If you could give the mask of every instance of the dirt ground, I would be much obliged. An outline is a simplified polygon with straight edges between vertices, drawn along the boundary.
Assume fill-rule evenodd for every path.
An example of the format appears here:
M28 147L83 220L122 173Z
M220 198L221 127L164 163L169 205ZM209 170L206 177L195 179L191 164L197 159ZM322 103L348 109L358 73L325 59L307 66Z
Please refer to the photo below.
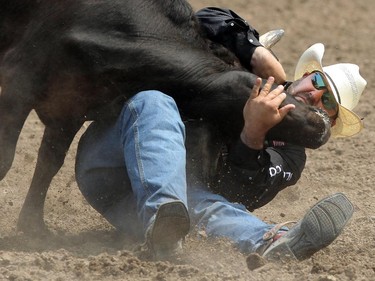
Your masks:
M276 222L299 219L311 205L324 196L337 192L344 192L355 205L355 213L342 235L331 245L304 262L276 264L268 263L250 272L246 265L246 257L238 252L226 241L208 241L205 237L188 236L184 254L175 262L149 262L140 260L132 253L133 245L131 241L119 239L114 229L87 204L79 192L74 177L74 159L78 135L73 144L63 167L51 184L45 208L45 219L48 226L55 235L50 239L30 239L15 231L16 221L32 176L43 127L33 112L24 127L18 144L16 157L12 168L4 180L0 181L0 280L195 280L200 281L243 280L315 280L319 281L350 280L375 280L375 196L373 174L375 167L375 99L373 95L375 88L373 77L375 72L374 33L375 1L371 0L282 0L278 1L270 0L255 1L241 0L190 0L195 9L207 6L218 6L231 8L243 16L262 33L274 28L284 28L285 36L273 49L285 67L288 77L291 78L298 58L307 47L317 42L325 43L326 51L323 61L325 65L340 62L350 62L358 64L368 84L356 111L364 119L365 127L362 133L350 139L333 139L318 150L309 150L306 168L298 184L280 193L274 201L254 213L268 222Z

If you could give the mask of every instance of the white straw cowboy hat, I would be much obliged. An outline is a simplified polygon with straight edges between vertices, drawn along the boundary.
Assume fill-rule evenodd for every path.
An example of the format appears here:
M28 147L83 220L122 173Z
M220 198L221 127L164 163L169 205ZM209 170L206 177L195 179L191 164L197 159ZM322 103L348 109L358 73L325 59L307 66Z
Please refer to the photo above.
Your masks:
M295 71L295 80L301 78L304 74L313 72L318 70L324 74L327 80L336 100L339 104L339 110L335 125L331 129L332 135L336 137L346 137L354 135L360 132L363 127L361 119L354 112L350 111L357 105L361 95L367 83L359 72L359 68L356 64L343 63L331 65L332 66L323 67L321 62L324 54L325 49L323 44L317 43L308 48L301 56L297 64Z

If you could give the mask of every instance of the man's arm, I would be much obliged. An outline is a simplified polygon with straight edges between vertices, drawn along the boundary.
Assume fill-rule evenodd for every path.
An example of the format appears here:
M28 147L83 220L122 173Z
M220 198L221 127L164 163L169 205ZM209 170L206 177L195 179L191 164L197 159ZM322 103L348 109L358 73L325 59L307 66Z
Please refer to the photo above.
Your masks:
M264 47L259 41L259 34L257 30L232 10L213 7L207 7L196 12L196 16L200 23L201 28L206 35L211 41L219 44L225 47L233 53L238 58L241 63L241 65L256 75L265 79L270 76L274 76L277 83L281 84L285 82L286 76L284 69L274 54Z

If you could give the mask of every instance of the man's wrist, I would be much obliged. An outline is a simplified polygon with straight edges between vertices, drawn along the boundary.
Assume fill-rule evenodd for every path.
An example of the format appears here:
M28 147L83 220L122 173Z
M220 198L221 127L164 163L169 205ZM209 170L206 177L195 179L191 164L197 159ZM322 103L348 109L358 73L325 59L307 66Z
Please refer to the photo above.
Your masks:
M240 138L243 143L251 149L260 150L264 148L265 135L261 134L255 134L247 135L245 131L243 130L240 135Z

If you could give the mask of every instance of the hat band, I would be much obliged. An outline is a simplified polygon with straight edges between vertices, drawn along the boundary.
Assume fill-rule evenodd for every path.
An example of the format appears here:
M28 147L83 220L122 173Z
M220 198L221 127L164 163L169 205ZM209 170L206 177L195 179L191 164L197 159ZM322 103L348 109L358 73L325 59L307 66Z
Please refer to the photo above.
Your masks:
M341 100L339 92L332 78L325 72L324 73L331 83L329 84L333 85L334 89L337 94L338 101L341 105Z

